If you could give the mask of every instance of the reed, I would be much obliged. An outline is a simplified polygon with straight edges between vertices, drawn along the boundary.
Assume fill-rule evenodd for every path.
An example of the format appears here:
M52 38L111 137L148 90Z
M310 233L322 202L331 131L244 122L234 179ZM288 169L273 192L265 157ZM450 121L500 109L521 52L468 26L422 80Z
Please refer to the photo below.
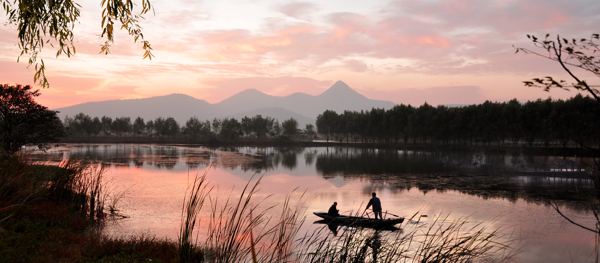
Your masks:
M333 237L325 227L304 236L301 240L298 252L299 262L312 262L316 263L335 262L377 262L381 263L394 262L501 262L510 261L513 255L511 245L514 240L508 238L498 229L491 230L479 224L466 229L467 218L461 218L448 222L446 218L437 217L427 226L418 223L405 226L405 230L393 232L349 228L345 228L339 237Z
M13 216L16 211L28 202L36 198L43 191L42 182L34 173L34 167L28 164L29 161L27 157L21 154L16 154L14 155L8 155L0 156L0 223L5 220Z
M196 176L192 184L186 192L183 205L180 232L178 236L178 244L179 260L181 263L194 261L198 261L203 255L198 251L201 251L197 245L198 242L197 237L193 239L194 230L197 223L200 223L198 217L207 197L212 190L207 188L206 179L207 172L210 167L205 170L205 173L201 176Z
M106 217L105 208L105 204L110 195L106 191L106 183L103 176L105 171L104 165L93 165L83 162L74 156L61 162L48 184L49 195L52 200L69 204L82 213L87 215L91 221L102 222Z
M294 208L289 195L284 199L279 216L269 216L278 207L272 206L259 209L259 203L252 200L262 179L260 177L253 185L251 182L253 177L247 182L238 198L232 198L231 194L223 201L211 195L213 188L206 185L206 172L201 176L197 176L185 200L179 237L180 255L180 262L188 262L196 260L201 251L204 262L290 262L294 252L293 245L294 239L304 221L303 212L300 201ZM203 244L201 250L196 233L195 241L191 239L195 227L199 222L199 215L207 200L209 202L208 225ZM299 198L304 199L304 193Z

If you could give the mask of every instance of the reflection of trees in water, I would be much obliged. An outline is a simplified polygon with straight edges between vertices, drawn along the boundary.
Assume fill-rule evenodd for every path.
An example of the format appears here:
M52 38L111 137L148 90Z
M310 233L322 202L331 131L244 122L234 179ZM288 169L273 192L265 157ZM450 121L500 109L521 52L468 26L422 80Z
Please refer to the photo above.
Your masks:
M266 148L258 148L254 149L255 154L254 157L256 159L240 169L246 171L251 170L256 172L271 171L276 169L280 166L284 167L290 170L292 170L296 168L298 164L298 155L303 154L306 148L290 147L283 147L279 148L270 147Z
M438 159L433 153L423 152L390 151L373 149L353 149L345 148L343 149L336 149L317 155L315 165L318 172L325 178L330 178L336 175L370 174L375 175L394 173L428 173L450 171L455 170Z
M453 173L415 173L371 175L345 175L344 178L369 181L373 183L364 187L363 194L367 195L373 192L379 192L385 189L391 193L398 194L416 188L425 194L431 191L443 192L450 191L457 191L461 193L475 196L485 199L503 199L514 203L519 200L540 205L549 205L549 201L553 201L577 211L590 211L594 201L595 191L593 184L590 180L575 178L551 178L527 176L527 183L523 183L524 177L517 178L509 175L494 175L457 172Z
M309 148L305 153L304 156L305 160L305 164L308 166L310 166L313 164L314 160L317 155L317 151Z
M500 172L527 173L556 172L579 172L584 175L580 163L585 160L574 158L565 158L549 156L542 156L524 155L520 151L504 154L480 152L434 152L364 149L338 148L328 149L316 156L316 166L319 173L326 177L333 175L360 174L420 173L447 172L460 171L470 173L496 173Z
M434 190L443 192L451 190L484 198L502 198L515 203L518 199L539 204L548 205L548 201L554 200L576 210L590 211L591 197L595 195L594 185L576 162L582 160L566 159L549 156L534 156L520 154L460 153L443 153L375 150L371 149L343 149L329 149L316 156L316 166L318 173L327 179L339 175L346 179L367 180L372 183L363 190L365 194L381 191L383 187L397 193L416 188L425 193Z

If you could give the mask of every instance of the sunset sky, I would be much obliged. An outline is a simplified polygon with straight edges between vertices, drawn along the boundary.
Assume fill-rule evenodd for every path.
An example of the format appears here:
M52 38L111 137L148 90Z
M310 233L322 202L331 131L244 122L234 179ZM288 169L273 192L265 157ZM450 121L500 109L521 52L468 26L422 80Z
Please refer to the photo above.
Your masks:
M254 88L271 95L283 96L298 92L319 95L339 79L369 98L414 105L429 104L468 104L516 99L523 101L540 98L569 98L576 93L557 90L548 93L536 88L523 87L522 81L549 75L569 80L557 64L533 55L515 54L514 47L533 47L525 35L559 34L564 37L588 38L593 33L600 33L600 0L563 0L499 1L477 0L425 1L339 0L303 2L272 0L152 0L156 12L142 21L145 38L151 42L156 57L151 61L142 59L143 49L123 32L118 32L110 55L100 54L101 13L100 0L80 0L82 18L75 28L77 54L71 58L53 58L56 50L49 47L43 55L51 88L42 90L38 102L53 109L91 101L140 98L180 93L215 103L248 88ZM0 26L0 83L33 84L34 67L27 68L27 56L16 62L19 52L15 25ZM598 82L593 76L585 76L593 85Z

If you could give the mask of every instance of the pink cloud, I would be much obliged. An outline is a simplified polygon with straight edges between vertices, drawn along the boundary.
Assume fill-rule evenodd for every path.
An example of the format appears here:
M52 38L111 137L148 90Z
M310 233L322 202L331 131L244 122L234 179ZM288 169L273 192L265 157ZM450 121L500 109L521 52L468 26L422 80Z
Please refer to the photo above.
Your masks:
M299 19L309 20L311 13L317 10L317 5L312 3L306 2L293 2L284 5L279 8L279 11L287 16Z

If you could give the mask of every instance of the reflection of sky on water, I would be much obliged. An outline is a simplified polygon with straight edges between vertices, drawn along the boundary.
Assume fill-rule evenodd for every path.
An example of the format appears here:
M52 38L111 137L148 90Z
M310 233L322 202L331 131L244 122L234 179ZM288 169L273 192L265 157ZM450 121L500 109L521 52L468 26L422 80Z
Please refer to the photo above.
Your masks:
M57 161L72 155L94 162L101 162L112 167L107 173L113 192L127 191L120 204L124 214L130 217L108 227L108 231L114 235L125 235L146 232L175 239L179 230L184 192L197 173L202 174L210 162L216 164L208 173L209 182L217 187L212 195L222 198L239 196L241 189L253 175L263 177L254 200L263 208L279 204L293 191L291 200L298 200L305 190L307 221L301 233L321 226L311 224L316 218L311 212L324 211L335 201L342 213L356 212L364 207L372 192L377 192L383 203L384 211L404 216L411 216L418 211L429 216L421 218L424 222L432 221L435 215L449 215L449 220L469 216L469 226L482 222L497 227L507 227L520 242L516 246L524 248L519 261L528 262L565 262L573 258L575 262L587 261L593 252L593 235L566 222L547 204L547 200L535 194L541 190L550 191L576 189L580 191L594 187L589 180L581 178L582 173L550 173L551 169L565 169L580 170L581 159L568 159L540 156L527 156L520 153L501 155L478 153L439 153L337 148L265 148L245 147L224 149L147 145L77 145L53 149L45 154L36 154L33 159ZM590 227L594 224L593 215L585 209L558 199L566 215ZM492 189L500 185L520 190ZM203 217L209 216L205 210Z

